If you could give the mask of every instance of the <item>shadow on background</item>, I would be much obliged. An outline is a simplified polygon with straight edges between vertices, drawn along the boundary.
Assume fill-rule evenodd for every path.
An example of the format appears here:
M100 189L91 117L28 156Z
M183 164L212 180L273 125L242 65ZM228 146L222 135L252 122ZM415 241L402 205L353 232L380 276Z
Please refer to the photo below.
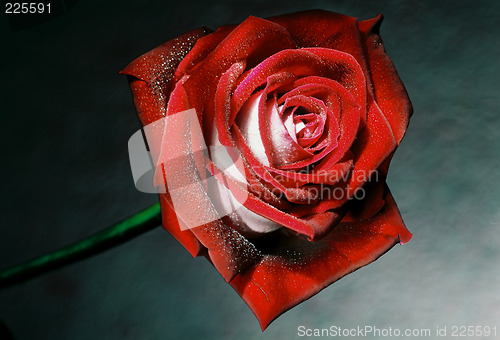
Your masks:
M0 339L7 340L14 340L14 338L12 334L7 327L1 320L0 322Z

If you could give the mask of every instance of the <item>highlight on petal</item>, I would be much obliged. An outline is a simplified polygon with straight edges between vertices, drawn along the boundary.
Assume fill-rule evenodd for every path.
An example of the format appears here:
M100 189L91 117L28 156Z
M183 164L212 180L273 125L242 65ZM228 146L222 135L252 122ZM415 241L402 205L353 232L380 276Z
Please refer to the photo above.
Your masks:
M263 91L254 94L246 101L236 119L236 123L245 139L250 149L262 165L270 165L270 161L267 156L263 140L262 141L259 120L259 106Z

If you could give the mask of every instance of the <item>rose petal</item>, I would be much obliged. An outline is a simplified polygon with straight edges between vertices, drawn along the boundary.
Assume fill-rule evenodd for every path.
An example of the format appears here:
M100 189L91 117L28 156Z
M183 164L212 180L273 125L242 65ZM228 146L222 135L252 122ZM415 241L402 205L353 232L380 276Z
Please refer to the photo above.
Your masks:
M337 208L355 196L356 192L368 182L373 186L374 178L378 179L383 184L387 171L388 163L396 147L394 137L387 121L380 110L372 100L370 100L370 110L368 117L367 126L358 134L358 138L352 147L352 151L355 156L352 170L350 171L348 181L344 176L342 182L330 189L333 193L330 197L326 197L315 207L311 209L312 213L322 212ZM370 208L371 216L381 208L381 204L372 204ZM298 208L292 213L299 217L303 215L302 208ZM327 156L325 163L330 162ZM307 213L306 209L303 213Z
M356 18L337 13L321 10L311 10L298 13L294 13L281 16L272 17L268 19L285 27L297 44L302 47L322 47L342 51L354 56L360 64L364 61L363 49L363 45L360 39Z
M323 101L314 97L298 94L293 96L289 96L284 102L282 107L282 111L286 111L293 107L293 120L295 124L302 121L303 127L296 137L303 143L309 142L314 143L320 140L314 148L306 149L309 153L322 150L324 154L329 150L333 150L337 145L338 134L339 134L337 118L338 115L339 105L337 105L335 113L328 109ZM312 128L313 135L309 138L305 137L302 134ZM305 114L298 114L297 108L305 109L309 113ZM303 122L309 122L306 126ZM299 142L296 143L303 147ZM281 164L281 166L286 164Z
M184 225L181 229L180 222L171 206L170 199L168 193L164 194L160 194L160 201L162 217L162 224L163 228L173 235L190 254L194 257L201 255L207 249L201 245L201 244L198 240L188 228Z
M237 109L239 109L256 88L265 82L267 78L274 74L285 71L301 77L314 76L326 77L335 80L350 91L356 101L362 108L366 106L365 77L357 61L351 56L340 51L317 48L304 48L302 49L290 49L281 51L273 55L262 62L248 73L235 91L233 98Z
M266 20L254 17L250 17L239 25L218 45L216 49L205 58L191 73L189 78L185 84L186 90L190 96L190 102L195 110L200 113L205 112L208 98L213 98L220 76L224 73L234 64L242 61L246 61L247 66L251 67L273 54L282 49L295 47L295 43L291 40L287 31L281 26ZM203 127L210 126L211 128L214 117L207 115L203 121Z
M232 192L236 192L241 191L238 196L245 196L245 201L240 203L244 205L249 210L274 222L298 233L306 236L311 240L321 239L327 232L334 228L336 224L344 215L346 211L325 211L324 213L298 218L272 205L261 199L261 195L256 195L251 192L251 188L243 187L238 183L232 182ZM294 191L283 187L280 183L276 183L276 189L279 185L281 191L285 194L288 201L291 201L294 197ZM278 199L282 196L278 194Z
M287 164L296 163L304 159L310 158L312 154L299 145L289 134L280 117L278 112L276 99L268 100L263 96L261 99L261 108L259 111L259 129L261 132L261 139L264 143L266 151L273 167L279 167Z
M198 39L196 43L188 54L184 58L179 64L175 73L174 81L177 81L187 74L192 71L193 68L206 58L235 27L233 24L229 26L224 26L220 27L214 32Z
M205 29L197 29L182 35L165 43L146 53L133 61L124 69L119 74L125 74L130 76L131 86L137 111L143 125L144 126L165 116L166 112L165 104L172 88L172 80L177 67L184 57L192 48L195 44L197 40L209 32ZM135 78L144 81L139 82Z
M389 164L392 157L392 153L377 170L366 184L362 187L362 191L360 195L368 203L362 204L352 204L351 208L347 214L344 217L343 221L348 222L354 222L368 219L377 214L382 209L385 204L384 198L385 192L385 183Z
M369 79L370 73L366 61L364 47L364 41L361 37L358 27L356 18L337 13L330 12L322 10L312 10L304 12L295 13L269 18L269 20L280 24L286 27L293 39L302 47L322 47L342 51L354 57L362 68L366 78ZM366 122L366 116L364 113L361 118L363 122Z
M388 189L385 198L386 204L382 211L371 219L356 223L341 223L324 238L316 242L310 242L294 235L280 234L278 240L274 242L275 246L270 249L266 248L266 254L258 265L243 273L239 274L229 283L245 301L257 317L263 330L275 319L284 312L314 295L338 279L373 261L383 254L398 242L404 243L410 240L411 235L405 227L395 203Z
M260 91L251 96L240 110L237 116L235 123L239 128L246 141L246 143L257 159L264 165L270 165L270 161L267 154L261 134L259 120L259 108L262 95L264 91Z
M389 123L371 97L369 103L369 109L367 125L358 135L358 137L352 148L353 153L355 156L353 174L349 183L349 192L348 196L352 197L357 189L365 183L366 179L370 177L372 172L380 166L392 153L395 149L397 145Z
M165 124L167 132L162 142L162 149L157 172L161 172L163 180L173 203L172 207L180 222L184 224L207 250L207 256L225 280L229 281L238 273L259 260L261 254L251 243L234 229L225 220L221 219L205 188L206 171L199 171L200 167L198 163L200 158L196 157L193 151L199 149L196 144L196 134L201 132L195 130L193 123L183 117L180 113L176 113Z
M385 52L384 46L379 34L380 27L383 17L379 15L372 19L359 22L359 28L365 43L365 49L369 66L375 99L388 121L398 144L400 143L407 129L410 117L413 111L412 106L405 88L391 60Z
M291 165L285 165L279 168L284 169L289 169L298 168L321 160L318 166L321 170L325 165L323 164L333 164L337 162L344 156L351 146L356 137L360 119L360 107L355 101L353 97L348 90L347 90L337 82L333 81L328 83L328 85L337 92L341 108L340 122L338 123L338 127L340 130L340 135L335 149L331 148L327 148L307 161L301 162ZM315 79L320 79L322 78L315 77Z
M351 55L340 51L323 48L304 48L303 50L314 54L320 58L325 64L330 65L325 77L336 81L339 83L351 93L355 101L361 108L361 112L364 112L367 103L366 86L366 76L357 60Z
M276 174L275 177L279 182L288 187L300 187L306 184L311 183L330 185L334 185L343 179L348 177L348 173L352 167L353 163L351 159L344 162L340 162L336 163L326 170L313 171L306 173L276 169L268 167L267 169L272 173Z

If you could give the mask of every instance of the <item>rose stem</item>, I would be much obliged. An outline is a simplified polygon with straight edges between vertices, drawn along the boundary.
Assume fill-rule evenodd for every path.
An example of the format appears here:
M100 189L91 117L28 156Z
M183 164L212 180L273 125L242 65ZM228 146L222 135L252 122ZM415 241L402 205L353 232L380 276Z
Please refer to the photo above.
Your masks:
M16 266L7 269L0 272L0 289L8 287L28 280L35 277L87 258L126 242L136 237L161 225L161 215L159 202L143 210L132 216L80 241L66 247L57 250Z

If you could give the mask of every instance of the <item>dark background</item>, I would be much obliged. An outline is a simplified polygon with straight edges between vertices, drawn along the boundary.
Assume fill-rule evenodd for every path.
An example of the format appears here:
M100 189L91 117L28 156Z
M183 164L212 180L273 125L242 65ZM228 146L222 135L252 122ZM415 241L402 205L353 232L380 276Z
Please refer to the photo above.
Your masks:
M406 223L415 236L409 244L396 247L373 264L351 274L279 318L262 334L256 319L235 292L204 259L194 259L165 231L158 229L103 254L0 292L0 318L19 340L50 339L297 339L297 327L324 328L334 325L344 328L369 325L381 328L429 328L444 327L476 325L496 326L500 336L500 250L500 186L499 182L500 128L498 15L500 7L497 1L261 1L249 3L222 1L100 1L82 0L66 2L66 13L33 27L9 21L6 15L0 15L1 51L1 162L0 268L5 268L79 240L158 201L156 196L138 192L133 185L127 153L127 140L139 127L126 79L117 73L134 58L167 40L199 26L215 27L229 23L239 23L249 15L264 17L317 7L366 19L383 12L385 18L381 31L387 50L409 92L415 111L407 134L393 160L388 181Z

